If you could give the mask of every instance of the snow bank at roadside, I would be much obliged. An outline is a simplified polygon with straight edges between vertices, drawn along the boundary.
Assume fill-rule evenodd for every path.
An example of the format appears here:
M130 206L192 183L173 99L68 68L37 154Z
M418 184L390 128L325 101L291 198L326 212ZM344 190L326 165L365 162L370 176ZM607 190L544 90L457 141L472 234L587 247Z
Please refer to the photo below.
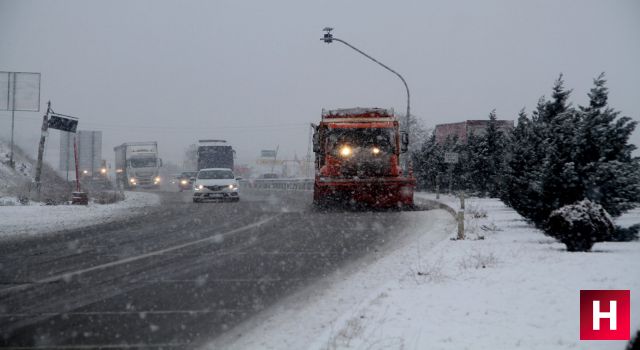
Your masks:
M68 205L48 206L39 204L22 206L16 205L0 206L0 239L10 237L41 234L94 225L128 217L136 214L135 209L159 205L160 199L157 194L141 192L125 192L125 200L118 202L104 205L91 203L87 206Z
M564 246L528 225L519 215L496 199L472 199L467 201L467 241L443 240L432 248L422 243L426 237L411 240L375 263L351 275L346 275L313 287L318 291L308 299L300 297L283 302L268 316L264 316L230 331L210 346L237 349L405 349L625 349L626 341L579 341L579 289L631 289L632 333L640 326L640 242L597 243L592 253L567 253ZM635 210L617 220L619 224L640 222L640 211ZM451 196L441 200L458 209L459 201ZM448 237L455 237L454 228L449 226ZM424 224L433 219L427 211ZM433 199L429 194L417 197ZM377 272L386 265L386 273ZM416 233L425 230L415 227Z

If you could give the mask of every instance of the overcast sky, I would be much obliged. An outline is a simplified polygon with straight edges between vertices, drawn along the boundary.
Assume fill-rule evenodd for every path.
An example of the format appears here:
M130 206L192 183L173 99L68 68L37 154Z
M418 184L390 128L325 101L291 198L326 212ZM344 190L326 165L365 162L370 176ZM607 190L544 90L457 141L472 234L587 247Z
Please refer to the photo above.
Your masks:
M604 70L607 75L611 105L637 121L640 117L640 1L477 1L257 1L50 1L0 0L0 71L30 71L42 73L42 112L50 99L56 112L80 117L79 129L103 130L103 157L113 159L113 146L123 142L157 140L163 159L180 162L186 146L202 138L225 138L236 148L240 163L257 159L260 150L279 146L284 158L307 155L309 123L318 121L322 108L362 106L392 107L401 114L405 109L405 89L396 77L340 43L324 44L319 39L325 26L335 27L334 35L362 49L403 74L412 92L412 112L430 126L440 123L483 118L495 107L500 118L512 120L523 106L530 112L540 96L549 94L552 83L562 71L568 88L574 89L573 103L584 104L594 77ZM18 143L35 153L42 113L18 112L16 116L16 136ZM58 131L51 131L46 159L57 163ZM0 136L7 138L11 114L0 111ZM636 130L632 142L640 145L640 131Z

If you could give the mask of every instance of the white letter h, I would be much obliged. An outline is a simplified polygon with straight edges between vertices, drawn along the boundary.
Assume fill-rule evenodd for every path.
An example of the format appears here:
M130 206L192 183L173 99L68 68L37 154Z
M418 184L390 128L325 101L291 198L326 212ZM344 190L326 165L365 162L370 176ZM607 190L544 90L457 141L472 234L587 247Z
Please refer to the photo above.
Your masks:
M610 330L617 330L616 307L616 300L610 300L610 312L600 312L600 301L594 299L593 304L593 330L600 330L600 320L603 318L608 318L610 325Z

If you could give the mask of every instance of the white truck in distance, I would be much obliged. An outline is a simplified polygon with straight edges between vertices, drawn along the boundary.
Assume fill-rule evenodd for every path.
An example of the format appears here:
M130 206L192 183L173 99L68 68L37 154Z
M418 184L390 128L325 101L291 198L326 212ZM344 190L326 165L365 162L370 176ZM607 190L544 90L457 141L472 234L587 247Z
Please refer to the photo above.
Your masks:
M114 148L115 154L116 179L118 186L126 188L145 187L159 187L161 180L159 173L163 161L158 157L158 151L157 142L137 142L125 143Z

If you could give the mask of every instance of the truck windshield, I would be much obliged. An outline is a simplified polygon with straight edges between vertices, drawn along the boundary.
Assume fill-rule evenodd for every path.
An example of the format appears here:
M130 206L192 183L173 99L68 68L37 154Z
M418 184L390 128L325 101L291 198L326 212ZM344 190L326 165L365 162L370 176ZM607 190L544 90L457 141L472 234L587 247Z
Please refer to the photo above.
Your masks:
M130 162L131 167L136 168L152 167L156 167L156 158L134 158L136 159L131 159Z
M233 173L231 171L227 170L203 170L198 173L198 179L233 179L234 177Z
M393 128L374 128L372 129L362 128L356 129L329 129L327 135L327 143L330 153L338 149L344 144L357 148L363 148L376 147L385 152L393 152L394 148Z

